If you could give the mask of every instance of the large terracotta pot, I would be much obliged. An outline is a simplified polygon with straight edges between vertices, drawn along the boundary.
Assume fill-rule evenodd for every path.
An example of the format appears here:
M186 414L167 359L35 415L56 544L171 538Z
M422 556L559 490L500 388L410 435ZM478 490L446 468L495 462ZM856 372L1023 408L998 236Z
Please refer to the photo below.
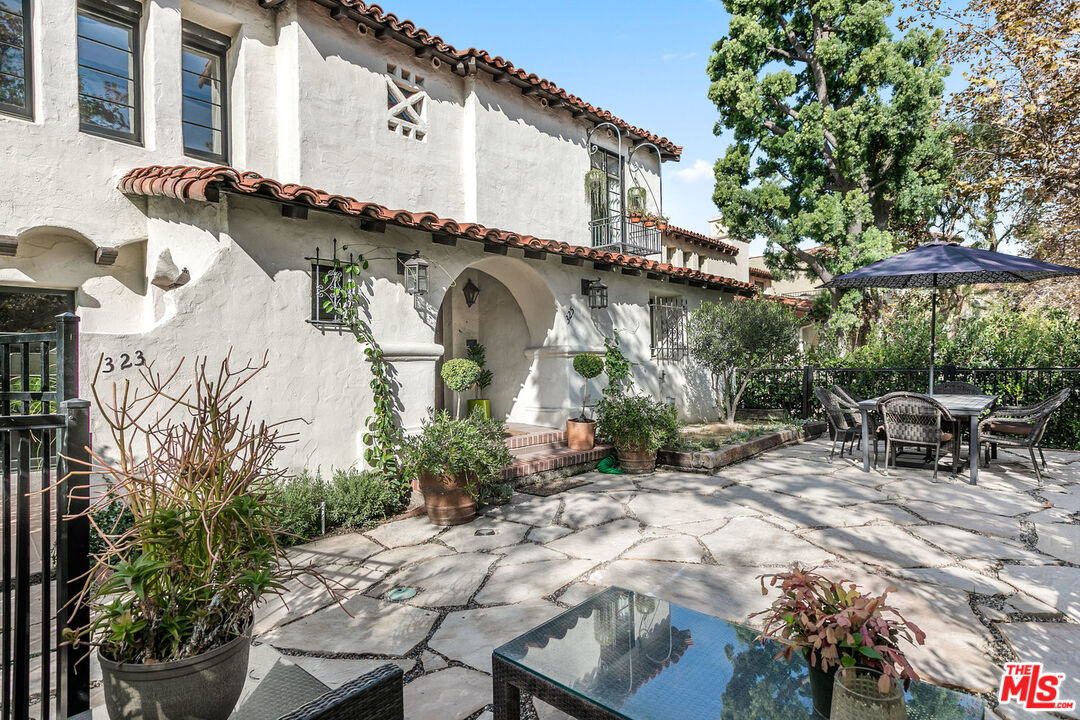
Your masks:
M573 419L567 419L566 424L567 444L570 449L577 450L591 450L595 445L595 435L596 421L584 421Z
M656 451L636 451L617 448L618 465L621 470L628 474L637 474L648 473L654 471L656 463Z
M431 523L445 526L463 524L472 520L476 514L476 502L465 490L466 480L464 475L421 473L419 477L420 489L423 495L428 516Z
M222 646L188 659L152 664L123 664L114 662L99 654L107 716L112 720L227 720L237 703L246 679L251 639L249 633L238 637Z

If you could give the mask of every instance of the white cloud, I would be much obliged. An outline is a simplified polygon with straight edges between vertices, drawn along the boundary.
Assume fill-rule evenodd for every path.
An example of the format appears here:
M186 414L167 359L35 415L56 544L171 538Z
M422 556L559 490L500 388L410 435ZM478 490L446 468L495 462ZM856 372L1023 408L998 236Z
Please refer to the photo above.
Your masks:
M661 55L661 60L663 61L680 60L685 61L697 57L697 52L690 52L688 53L665 53Z
M714 176L713 169L713 165L703 159L697 158L693 165L681 169L675 172L675 176L680 182L688 184L695 184L705 180L711 180Z

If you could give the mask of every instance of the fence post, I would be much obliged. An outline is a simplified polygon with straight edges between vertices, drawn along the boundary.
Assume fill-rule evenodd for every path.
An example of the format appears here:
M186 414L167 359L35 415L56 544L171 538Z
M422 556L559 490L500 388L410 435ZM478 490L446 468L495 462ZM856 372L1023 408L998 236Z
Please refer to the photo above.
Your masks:
M811 417L812 413L812 404L811 399L813 390L814 378L814 367L809 365L803 368L802 389L802 418L807 419Z
M56 326L57 379L56 386L60 401L78 398L78 331L80 318L72 313L65 313L56 316L55 322Z
M63 633L66 628L81 629L90 622L87 608L74 609L73 604L90 570L89 545L90 525L87 517L72 518L89 507L89 475L83 474L90 466L89 400L69 399L60 404L66 420L58 466L58 476L61 480L57 495L57 624L58 642L56 699L59 718L66 718L89 710L90 663L83 647L77 650L64 643ZM71 366L72 373L77 373L77 366Z

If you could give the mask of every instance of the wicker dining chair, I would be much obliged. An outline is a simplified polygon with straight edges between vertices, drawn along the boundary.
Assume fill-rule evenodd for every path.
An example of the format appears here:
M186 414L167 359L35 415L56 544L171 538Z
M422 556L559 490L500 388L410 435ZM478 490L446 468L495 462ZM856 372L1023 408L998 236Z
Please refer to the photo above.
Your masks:
M841 408L851 419L853 424L861 424L861 412L858 407L861 398L859 398L838 384L833 384L831 390L833 393L841 402Z
M934 468L935 480L942 447L947 447L952 455L953 474L955 474L958 462L958 448L955 434L943 430L943 425L953 424L954 419L946 408L931 396L906 392L896 392L885 395L878 400L878 411L882 417L885 430L886 442L885 471L887 475L890 461L895 469L897 447L915 446L933 450Z
M980 446L987 445L984 457L984 467L989 465L991 447L1001 446L1027 449L1035 470L1037 479L1041 482L1041 470L1035 456L1036 449L1042 462L1042 469L1046 468L1045 458L1042 452L1041 442L1052 415L1065 403L1071 393L1071 389L1063 389L1049 398L1035 404L1026 406L1000 406L993 409L990 415L982 420L979 425L979 436Z
M984 395L983 390L973 383L962 381L946 381L948 382L936 383L934 387L934 393L944 395L948 394L955 395Z
M832 446L830 450L830 463L834 456L837 442L840 442L840 452L842 458L845 446L849 441L853 449L856 440L861 441L861 419L853 420L842 406L848 405L830 391L820 387L814 387L814 394L825 410L827 420L833 440ZM875 467L877 462L878 443L875 435L874 449L875 453Z
M403 683L403 670L395 665L387 664L361 676L285 715L278 720L404 720Z

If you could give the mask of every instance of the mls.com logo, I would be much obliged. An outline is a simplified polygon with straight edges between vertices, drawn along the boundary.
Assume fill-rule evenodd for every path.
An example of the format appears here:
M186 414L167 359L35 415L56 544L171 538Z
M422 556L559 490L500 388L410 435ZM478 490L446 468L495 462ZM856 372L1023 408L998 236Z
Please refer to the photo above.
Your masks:
M1059 689L1066 676L1061 673L1043 673L1042 663L1006 663L998 698L1000 703L1015 702L1028 710L1039 711L1062 710L1075 710L1076 701L1059 699Z

